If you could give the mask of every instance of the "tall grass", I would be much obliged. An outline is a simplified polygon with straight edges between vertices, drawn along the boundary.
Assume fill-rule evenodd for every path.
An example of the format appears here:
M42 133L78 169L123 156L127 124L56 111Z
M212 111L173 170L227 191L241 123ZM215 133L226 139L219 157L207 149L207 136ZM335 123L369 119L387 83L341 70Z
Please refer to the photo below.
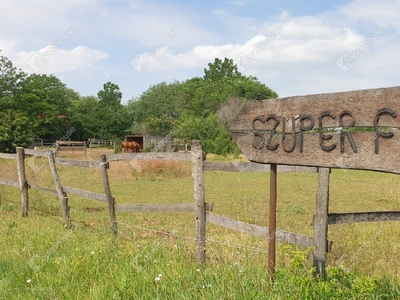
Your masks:
M20 197L18 189L0 186L0 243L2 247L0 262L0 299L277 299L400 299L397 253L400 246L397 222L330 225L328 238L334 242L332 253L328 254L328 280L324 282L312 276L312 249L303 249L278 243L276 280L273 285L267 275L267 240L246 235L213 225L207 224L207 265L198 265L195 258L194 225L194 213L117 213L119 236L112 237L106 204L72 196L69 200L74 231L63 230L60 206L57 197L30 190L30 213L28 218L20 218ZM190 164L163 162L150 163L138 170L128 163L114 162L110 164L110 183L117 203L181 203L193 201ZM263 226L268 225L268 173L206 172L206 201L214 203L215 213ZM397 176L379 173L352 171L345 172L334 170L332 174L330 210L336 212L344 211L398 209L399 190L392 188L397 183ZM278 227L303 234L312 235L314 230L310 224L315 207L317 174L280 173L278 179ZM102 192L100 173L89 169L71 168L60 168L60 176L62 184ZM28 174L34 179L52 186L44 167L39 174Z

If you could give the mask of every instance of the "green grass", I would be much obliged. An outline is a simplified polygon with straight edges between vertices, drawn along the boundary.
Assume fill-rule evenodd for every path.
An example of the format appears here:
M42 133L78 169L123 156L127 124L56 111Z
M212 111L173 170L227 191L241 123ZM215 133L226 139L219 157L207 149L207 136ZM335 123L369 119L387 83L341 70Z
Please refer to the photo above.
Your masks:
M61 210L57 197L30 190L30 213L28 218L20 218L20 197L18 189L0 186L0 243L2 247L0 261L0 299L393 299L400 298L399 274L400 262L396 259L400 250L398 223L394 222L330 225L328 237L334 242L332 252L328 254L328 280L324 282L313 277L312 270L312 249L304 249L278 243L276 282L272 284L267 273L267 256L268 244L265 239L246 235L213 225L207 224L207 265L198 265L195 258L194 213L118 213L118 236L114 237L110 234L108 213L106 204L70 195L69 203L74 231L62 228ZM127 163L111 163L110 174L111 187L117 203L190 203L194 197L189 164L150 164L139 173ZM214 203L214 213L259 225L268 226L269 173L206 172L206 201ZM398 176L371 172L332 170L330 212L388 210L398 210L400 192L396 187ZM313 236L311 222L315 207L315 195L317 187L317 174L297 173L278 173L278 228ZM64 185L102 192L100 173L89 169L71 168L60 168L60 178ZM28 178L51 188L52 182L46 167L39 174L31 172ZM0 161L1 178L15 179L15 163Z

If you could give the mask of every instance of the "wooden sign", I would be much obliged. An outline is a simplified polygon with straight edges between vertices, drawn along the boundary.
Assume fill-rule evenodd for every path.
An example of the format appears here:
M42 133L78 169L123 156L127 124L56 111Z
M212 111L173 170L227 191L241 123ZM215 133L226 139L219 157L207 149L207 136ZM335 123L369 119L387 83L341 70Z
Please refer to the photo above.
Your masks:
M261 163L268 163L336 168L374 170L400 174L400 87L391 87L356 91L291 97L257 101L250 101L246 103L235 120L230 125L230 131L233 138L250 161Z

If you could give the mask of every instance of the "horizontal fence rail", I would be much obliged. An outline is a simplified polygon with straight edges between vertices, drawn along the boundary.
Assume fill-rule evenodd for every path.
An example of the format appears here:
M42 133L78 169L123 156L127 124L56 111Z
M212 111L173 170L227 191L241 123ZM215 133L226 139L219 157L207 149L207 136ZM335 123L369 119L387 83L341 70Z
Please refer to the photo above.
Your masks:
M20 187L20 183L15 181L8 180L2 179L0 179L0 184L3 185L11 186L16 187Z
M267 238L269 237L269 231L268 227L261 226L247 223L211 213L207 211L206 216L206 222L223 227L244 233L256 236ZM276 232L276 236L277 240L290 244L306 247L310 247L314 245L314 238L278 229Z
M400 211L379 211L375 212L363 212L341 213L328 213L328 224L339 224L346 223L365 222L388 221L400 221Z
M116 210L122 212L190 212L195 211L195 207L194 203L175 203L170 204L116 204ZM206 211L212 211L213 207L213 203L206 203Z
M86 161L76 160L61 158L56 158L55 160L56 164L64 165L69 166L78 167L82 167L95 168L100 169L101 167L104 163L103 162L95 161Z
M137 153L131 153L111 154L106 156L107 158L107 162L117 161L136 160L144 160L148 161L153 160L173 160L190 161L191 159L191 153L169 152L139 152Z
M15 160L17 159L17 155L16 154L0 153L0 158L9 159L15 159Z
M75 188L69 187L63 187L64 192L79 196L87 198L104 202L107 202L107 199L106 195L92 192Z
M217 171L240 172L270 172L270 164L264 164L249 162L210 162L204 161L204 171ZM318 167L296 166L282 165L278 165L278 172L301 172L318 173Z
M56 195L57 197L58 193L56 190L42 187L30 181L27 181L28 185L29 188L33 188L40 191L50 194Z
M27 155L31 155L41 157L49 157L47 156L52 155L53 152L49 150L42 150L28 149L24 149L24 154Z

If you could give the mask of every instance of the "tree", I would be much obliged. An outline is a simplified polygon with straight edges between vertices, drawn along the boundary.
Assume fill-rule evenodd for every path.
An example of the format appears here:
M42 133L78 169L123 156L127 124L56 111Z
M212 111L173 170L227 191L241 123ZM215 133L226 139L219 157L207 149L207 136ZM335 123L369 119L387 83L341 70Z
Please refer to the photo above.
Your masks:
M204 76L192 78L182 82L175 82L168 84L164 82L151 87L139 97L128 103L128 110L133 119L134 129L144 128L147 133L164 135L173 132L183 138L199 138L207 147L207 151L214 151L218 154L226 153L237 149L231 140L227 127L232 117L227 115L237 112L239 108L245 101L274 98L278 95L252 75L248 77L241 74L232 60L227 58L223 60L216 58L213 63L208 63L208 68L204 68ZM218 122L218 110L225 119L223 123ZM233 98L237 99L237 103L232 103L226 107L226 103Z
M119 86L113 83L109 82L107 82L107 83L103 85L103 90L100 90L97 94L99 100L99 104L103 106L112 107L118 106L121 105L122 96L122 92L120 91Z
M185 139L196 139L201 140L203 149L206 153L225 154L236 152L239 151L237 147L232 141L229 133L221 122L220 123L216 114L212 114L206 117L191 115L183 115L183 117L177 121L176 128L174 132L174 137Z
M215 58L213 63L209 63L208 65L208 69L204 68L204 77L202 77L206 80L218 81L225 78L232 79L238 79L243 78L243 76L238 70L237 66L234 64L232 59L229 59L225 57L223 62L220 58Z
M16 112L10 109L4 111L0 111L0 152L12 153L16 153L16 147L26 147L30 145L32 141L33 132L30 123L29 119L23 114L19 112Z
M33 124L33 129L35 137L58 139L62 137L71 127L71 122L69 115L71 103L66 85L53 75L46 75L30 74L21 84L21 88L15 96L11 105L11 108L17 111L25 113Z
M8 58L4 56L0 56L0 100L4 97L13 97L18 90L20 89L21 83L25 78L26 74L20 69L15 68L12 63Z
M93 107L96 124L96 137L103 139L121 139L132 124L132 120L128 113L127 107L121 104L122 94L119 89L119 86L110 82L103 85L103 89L98 92L98 101L97 106Z
M72 125L75 129L74 136L79 140L86 140L89 138L101 138L97 133L98 129L97 113L99 109L98 106L98 99L94 96L85 96L72 101L72 106L70 115L72 123Z

